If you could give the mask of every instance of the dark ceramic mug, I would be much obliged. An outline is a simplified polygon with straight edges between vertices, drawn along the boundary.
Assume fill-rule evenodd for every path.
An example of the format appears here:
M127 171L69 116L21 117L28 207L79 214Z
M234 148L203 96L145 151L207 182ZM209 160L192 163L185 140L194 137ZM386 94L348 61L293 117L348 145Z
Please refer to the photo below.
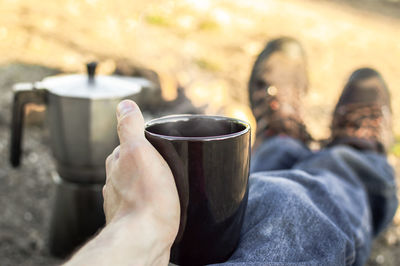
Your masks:
M171 262L180 265L201 265L226 261L237 246L239 239L248 197L248 183L250 160L250 125L237 119L217 116L193 115L176 115L154 119L146 124L145 135L151 144L156 148L166 161L171 169L174 176L180 200L181 212L179 231L171 251Z

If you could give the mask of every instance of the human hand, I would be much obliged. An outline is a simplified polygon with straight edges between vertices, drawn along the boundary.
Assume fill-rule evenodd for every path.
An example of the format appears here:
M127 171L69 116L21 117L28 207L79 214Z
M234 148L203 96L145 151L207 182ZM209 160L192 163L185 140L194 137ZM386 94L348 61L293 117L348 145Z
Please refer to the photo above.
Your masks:
M136 233L135 239L140 242L143 247L154 248L155 243L164 245L168 252L178 232L180 213L179 200L173 176L166 162L153 146L147 141L144 135L144 121L139 108L133 101L125 100L118 105L117 115L118 119L118 131L120 144L106 160L106 184L103 189L104 203L107 225L117 222L122 219L132 221L132 225L141 229L137 232L132 228Z

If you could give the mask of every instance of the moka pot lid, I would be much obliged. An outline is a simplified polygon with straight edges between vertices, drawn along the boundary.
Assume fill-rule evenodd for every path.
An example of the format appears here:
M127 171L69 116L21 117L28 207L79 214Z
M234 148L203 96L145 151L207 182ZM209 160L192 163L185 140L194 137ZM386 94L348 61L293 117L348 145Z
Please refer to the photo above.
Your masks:
M90 63L87 65L88 75L82 74L60 75L48 77L39 82L35 83L35 88L45 88L51 93L64 97L83 98L94 99L121 98L140 93L143 87L151 86L150 81L142 78L138 78L112 75L114 76L100 75L95 75L95 70L97 63Z

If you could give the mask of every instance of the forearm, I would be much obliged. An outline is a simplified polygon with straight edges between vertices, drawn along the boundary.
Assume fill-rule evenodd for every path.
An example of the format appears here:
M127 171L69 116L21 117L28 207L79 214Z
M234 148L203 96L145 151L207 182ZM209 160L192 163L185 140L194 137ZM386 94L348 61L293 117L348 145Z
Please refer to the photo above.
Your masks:
M90 241L80 250L65 264L66 266L81 265L167 265L169 260L170 244L162 242L156 234L149 223L142 219L140 220L127 216L107 225L95 238Z

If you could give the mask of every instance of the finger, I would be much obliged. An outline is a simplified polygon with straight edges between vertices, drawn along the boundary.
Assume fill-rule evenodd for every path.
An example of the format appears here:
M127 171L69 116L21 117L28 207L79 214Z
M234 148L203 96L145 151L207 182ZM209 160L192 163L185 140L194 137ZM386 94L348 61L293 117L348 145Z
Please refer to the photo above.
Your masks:
M144 138L144 120L140 110L136 103L130 100L125 100L120 102L117 108L118 128L118 133L121 145L135 140Z
M119 159L120 151L120 147L119 145L114 149L112 154L114 158L112 159L117 160Z
M106 164L106 179L108 179L108 177L111 171L113 159L114 155L112 154L110 154L106 159L105 166Z
M105 200L106 190L106 185L104 185L102 189L103 200L104 198Z
M114 161L117 161L119 159L120 151L120 146L118 145L113 151L106 159L106 173L109 173L111 171L111 167Z
M106 185L102 187L104 188L102 190L103 196L103 210L106 217L106 221L107 219L107 209L106 211L107 207L106 209L107 204L106 189Z

